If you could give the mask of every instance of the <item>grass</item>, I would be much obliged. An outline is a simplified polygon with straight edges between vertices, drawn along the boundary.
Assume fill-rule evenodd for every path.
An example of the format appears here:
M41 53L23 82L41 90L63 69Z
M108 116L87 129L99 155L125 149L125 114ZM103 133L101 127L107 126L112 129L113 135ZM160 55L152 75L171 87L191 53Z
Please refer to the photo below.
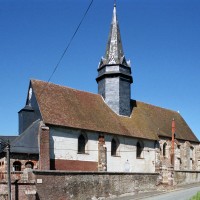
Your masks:
M200 200L200 192L197 192L198 193L189 199L191 200Z

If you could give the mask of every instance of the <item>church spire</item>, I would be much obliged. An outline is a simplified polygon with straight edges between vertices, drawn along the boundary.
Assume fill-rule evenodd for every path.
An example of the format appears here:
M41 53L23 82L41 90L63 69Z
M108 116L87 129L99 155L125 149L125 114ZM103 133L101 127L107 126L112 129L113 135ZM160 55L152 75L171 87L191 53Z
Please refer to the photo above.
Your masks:
M109 33L109 37L104 58L102 58L100 62L97 70L98 72L98 76L96 80L98 84L98 93L104 98L105 102L116 114L126 116L130 116L131 112L130 97L131 99L131 85L133 81L131 73L130 63L126 61L123 50L122 45L118 20L117 21L116 5L114 5L113 14L110 31Z
M119 25L117 17L116 8L116 4L114 4L113 14L112 19L107 45L105 54L104 58L102 58L100 63L99 65L99 69L102 65L109 64L122 64L128 67L130 67L130 61L128 62L126 61L123 50L121 38L120 32Z

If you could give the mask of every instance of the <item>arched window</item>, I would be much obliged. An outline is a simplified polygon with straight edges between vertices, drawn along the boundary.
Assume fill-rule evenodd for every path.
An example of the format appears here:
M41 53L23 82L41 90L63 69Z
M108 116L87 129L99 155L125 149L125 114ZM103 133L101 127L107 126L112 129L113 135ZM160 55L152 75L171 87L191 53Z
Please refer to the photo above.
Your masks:
M117 150L119 145L118 141L114 138L113 138L111 142L111 156L117 156Z
M143 144L142 146L141 142L137 142L136 149L136 156L137 158L141 158L142 156L143 148Z
M21 162L17 161L16 160L13 164L13 167L14 171L21 171Z
M193 159L194 159L194 151L192 150L194 150L193 146L190 146L190 158Z
M86 141L86 140L83 134L81 134L78 138L78 153L85 153Z
M167 143L164 143L163 146L163 156L166 157L166 151Z
M34 163L30 161L29 161L25 163L25 168L28 168L33 169Z
M159 149L160 146L158 141L155 141L154 143L154 147L155 149Z

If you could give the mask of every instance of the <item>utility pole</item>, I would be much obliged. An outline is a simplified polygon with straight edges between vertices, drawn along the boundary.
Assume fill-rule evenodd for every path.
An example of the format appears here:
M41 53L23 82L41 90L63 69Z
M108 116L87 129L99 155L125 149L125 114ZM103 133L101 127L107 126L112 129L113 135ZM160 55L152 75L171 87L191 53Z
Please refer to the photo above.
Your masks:
M9 140L6 144L6 148L7 160L7 177L8 191L8 200L11 200L11 183L10 168L10 147Z
M3 140L5 139L0 138L0 145L3 145L2 149L5 149L6 150L7 166L7 178L8 194L8 200L11 200L11 182L10 167L10 145L9 140L7 141Z

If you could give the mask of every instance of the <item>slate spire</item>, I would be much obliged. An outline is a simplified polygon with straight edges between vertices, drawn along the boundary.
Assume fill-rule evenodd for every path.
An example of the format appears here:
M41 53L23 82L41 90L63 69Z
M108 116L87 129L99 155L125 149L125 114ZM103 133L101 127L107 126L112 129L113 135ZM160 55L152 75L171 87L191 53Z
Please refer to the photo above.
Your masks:
M109 38L107 43L105 56L101 60L98 67L97 72L98 70L98 76L96 80L98 84L98 93L104 98L105 102L116 114L126 116L130 116L131 112L130 97L131 99L131 84L133 81L131 73L130 62L127 62L124 55L121 38L118 20L117 21L116 5L114 5L112 20L109 34Z
M109 64L122 64L126 66L130 67L130 60L127 64L127 62L124 55L121 38L119 25L117 17L116 8L116 4L114 4L113 14L111 24L108 41L107 44L106 51L104 57L105 58L102 58L100 63L99 65L99 69L102 65Z

